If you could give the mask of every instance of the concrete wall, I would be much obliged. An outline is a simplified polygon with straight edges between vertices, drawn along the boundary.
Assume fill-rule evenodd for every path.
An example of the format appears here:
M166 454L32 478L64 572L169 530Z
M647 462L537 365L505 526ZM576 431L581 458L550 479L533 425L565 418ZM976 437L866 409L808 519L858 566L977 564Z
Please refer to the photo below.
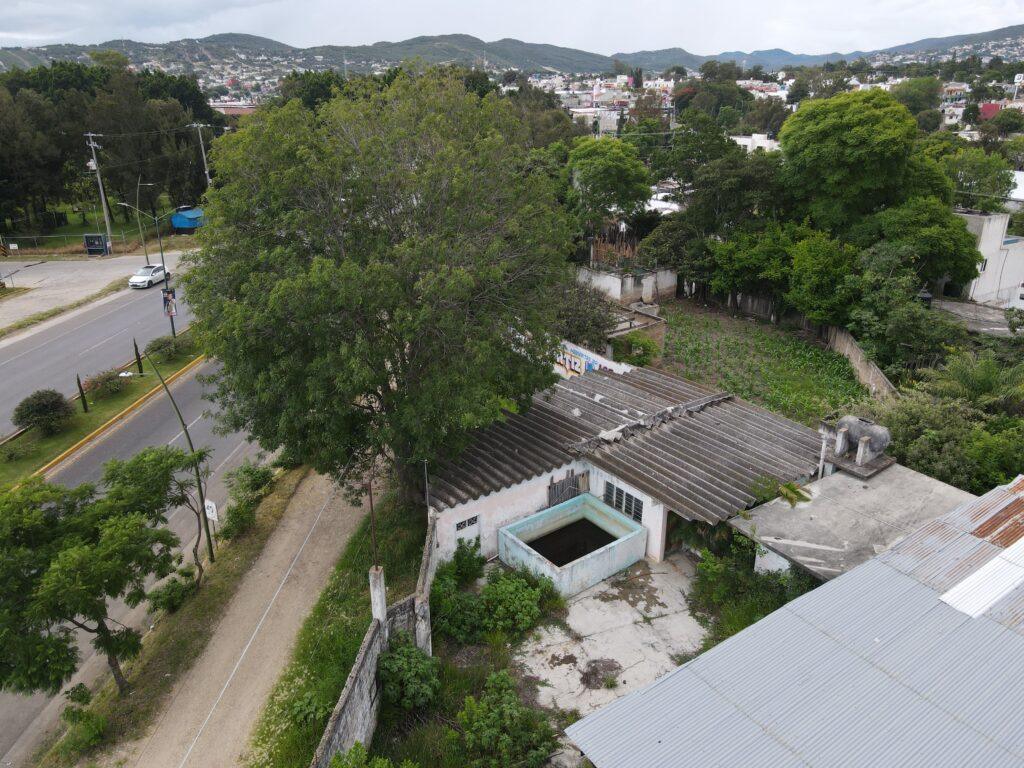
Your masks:
M577 279L580 283L588 285L601 292L614 302L626 305L635 302L643 301L649 303L656 303L660 300L666 300L676 297L677 275L675 269L663 268L644 270L638 272L605 270L589 267L578 267Z
M851 334L845 329L833 326L828 326L827 331L828 346L846 357L850 362L859 381L871 394L876 399L885 400L898 397L898 391L884 373L874 362L870 360Z
M471 540L479 538L482 555L488 557L498 555L498 529L548 506L548 487L551 482L562 480L572 468L579 474L589 468L586 464L576 461L515 485L445 510L438 515L437 530L438 555L442 561L451 557L460 539ZM477 522L456 531L458 523L477 517Z
M380 688L377 676L377 661L385 648L386 640L380 622L373 620L360 648L341 695L331 715L320 743L310 764L310 768L328 768L332 758L336 753L348 751L357 741L368 746L372 740L380 705Z
M430 655L432 651L429 605L430 590L439 560L436 539L436 517L431 513L423 550L416 592L388 607L384 626L376 619L371 621L344 687L327 724L319 745L310 764L310 768L328 768L334 754L349 750L357 741L368 746L373 738L380 706L380 686L377 674L377 666L380 655L385 652L396 632L407 632L415 638L417 646Z
M589 494L584 494L504 527L499 531L499 553L502 561L511 566L525 569L537 575L550 578L559 593L565 596L575 595L642 559L645 555L647 532L644 527ZM530 542L584 517L614 536L616 540L564 566L556 566L526 545Z

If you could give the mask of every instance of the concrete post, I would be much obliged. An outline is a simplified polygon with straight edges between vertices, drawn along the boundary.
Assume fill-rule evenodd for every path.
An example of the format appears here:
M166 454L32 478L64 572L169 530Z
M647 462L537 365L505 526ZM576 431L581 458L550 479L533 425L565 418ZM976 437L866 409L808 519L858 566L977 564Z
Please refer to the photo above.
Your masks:
M848 430L846 427L842 427L837 430L835 441L834 452L836 456L843 456L847 451L849 446L848 443Z
M416 646L428 656L432 656L432 639L429 597L417 594L414 603L415 638Z
M374 565L369 571L369 580L372 617L381 623L382 636L386 643L388 638L386 592L383 567Z
M862 466L868 463L876 457L870 447L871 437L866 435L859 440L855 462L858 466Z

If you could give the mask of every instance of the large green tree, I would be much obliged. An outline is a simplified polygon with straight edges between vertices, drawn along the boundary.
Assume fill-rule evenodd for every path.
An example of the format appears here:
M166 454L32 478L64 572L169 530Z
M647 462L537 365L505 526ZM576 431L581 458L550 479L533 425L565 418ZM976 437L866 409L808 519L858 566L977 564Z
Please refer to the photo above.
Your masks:
M965 221L954 213L948 205L934 197L919 197L884 210L866 219L851 231L851 238L866 248L880 241L905 247L912 260L905 265L915 271L921 283L950 278L955 284L964 285L977 275L977 265L981 258L976 246L975 236L967 230Z
M564 284L570 229L557 201L557 185L545 170L530 165L525 128L506 98L472 95L452 73L430 71L419 74L400 73L387 88L365 100L335 99L314 115L295 103L257 113L242 129L220 141L213 154L218 180L208 199L202 249L193 258L185 280L200 342L222 362L216 394L229 424L244 428L266 448L284 447L293 455L338 478L385 455L394 460L404 491L414 493L426 461L449 456L462 446L470 430L500 418L508 406L527 407L533 392L551 382L557 290Z
M957 204L963 207L988 213L1002 211L1004 207L1004 202L1013 187L1014 179L1011 167L999 154L990 154L979 148L959 149L955 154L943 156L942 162L947 173L952 180L955 188L955 197Z
M783 124L780 136L788 179L795 194L803 201L816 223L827 228L844 228L858 217L898 201L905 192L905 179L917 129L916 123L905 107L883 90L869 90L842 94L827 99L815 99L807 102Z
M583 222L594 228L612 216L619 215L629 218L639 213L650 196L650 178L635 146L629 142L608 138L581 137L577 139L568 157L572 188L570 197Z
M894 86L890 91L893 97L907 108L911 114L916 115L927 110L934 110L939 106L942 83L938 78L932 77L909 78Z
M43 691L55 693L74 672L78 663L76 628L92 638L93 647L105 656L121 693L128 687L120 663L137 654L141 646L141 633L114 620L110 614L111 601L122 600L132 607L145 600L148 580L168 575L174 568L177 537L165 527L167 510L174 502L173 484L180 452L167 448L150 448L130 460L110 462L105 469L103 496L88 484L72 489L34 479L0 493L0 640L0 689L22 692Z

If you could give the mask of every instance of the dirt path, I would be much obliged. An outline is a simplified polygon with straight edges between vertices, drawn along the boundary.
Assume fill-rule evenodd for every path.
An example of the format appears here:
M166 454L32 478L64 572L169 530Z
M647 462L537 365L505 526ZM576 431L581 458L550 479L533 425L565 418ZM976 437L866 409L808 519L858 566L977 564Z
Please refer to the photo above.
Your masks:
M287 661L298 630L322 590L337 559L365 511L348 505L325 477L311 474L303 481L256 564L245 577L203 655L177 686L163 713L145 738L111 754L109 765L144 768L191 768L238 765L247 746L249 734L272 686Z

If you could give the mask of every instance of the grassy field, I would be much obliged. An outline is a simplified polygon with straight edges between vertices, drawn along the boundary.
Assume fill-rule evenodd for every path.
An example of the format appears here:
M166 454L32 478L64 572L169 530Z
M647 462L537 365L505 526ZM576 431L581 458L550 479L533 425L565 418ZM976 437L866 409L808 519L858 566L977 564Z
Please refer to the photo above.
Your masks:
M852 367L842 355L820 347L795 331L728 314L687 301L681 301L663 306L663 313L668 323L664 356L660 364L664 369L710 387L727 391L810 426L816 426L819 419L845 410L868 396L856 379Z
M144 375L132 377L120 393L101 398L89 397L90 412L83 414L80 402L74 401L75 414L65 429L58 434L45 437L32 430L13 440L0 446L0 486L24 479L79 441L154 387L159 386L159 381L153 373L152 366L144 360L143 367ZM160 372L165 378L194 360L197 355L193 354L158 365ZM126 359L130 356L126 348Z
M328 583L300 630L291 660L276 683L255 728L247 764L261 768L290 768L308 765L323 734L324 728L341 692L371 619L367 573L372 564L369 518L355 532L338 561ZM393 495L389 494L376 506L378 539L385 543L379 550L386 577L389 603L405 597L415 589L426 528L425 511L400 507Z
M255 527L239 538L219 545L216 564L207 565L202 589L175 613L161 615L145 638L140 656L125 666L125 671L132 688L130 697L119 697L112 680L103 686L88 707L106 721L106 727L99 745L83 748L73 730L64 734L37 759L38 768L55 768L72 764L89 752L142 736L176 682L202 653L218 624L218 620L234 595L240 582L259 556L307 470L300 468L287 471L275 481L273 489L258 507Z

